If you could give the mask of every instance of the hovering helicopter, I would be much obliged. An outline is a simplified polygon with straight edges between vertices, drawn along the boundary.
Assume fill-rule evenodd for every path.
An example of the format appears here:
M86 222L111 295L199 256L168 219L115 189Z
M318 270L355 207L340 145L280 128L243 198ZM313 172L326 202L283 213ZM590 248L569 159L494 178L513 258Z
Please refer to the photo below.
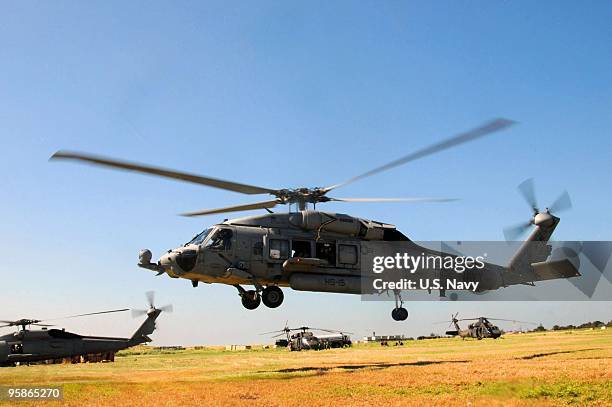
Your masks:
M500 330L498 326L493 325L490 321L507 321L515 323L534 324L530 322L505 319L482 317L457 319L458 312L451 316L451 321L442 321L445 322L449 322L454 325L455 330L446 331L446 335L459 336L463 339L468 338L475 338L479 340L486 338L491 338L496 339L502 336L502 330ZM458 321L476 321L469 324L467 329L463 330L459 327Z
M156 328L155 321L163 311L169 312L173 309L170 305L158 308L154 306L154 294L150 291L147 295L150 307L146 310L133 310L134 316L147 314L147 318L130 338L123 338L88 336L81 335L60 329L46 329L54 325L40 323L55 320L129 311L129 309L122 309L81 314L45 320L29 319L21 319L13 321L0 321L0 327L21 327L18 331L12 334L0 336L0 366L14 366L18 364L92 354L114 352L151 341L148 335L152 334ZM41 326L43 330L27 330L28 326Z
M362 294L372 270L373 258L377 256L393 256L398 252L417 256L427 254L450 256L454 255L424 248L413 242L392 224L360 218L344 214L316 211L316 204L329 202L445 202L453 199L439 198L336 198L326 195L331 191L390 169L505 129L515 123L506 119L495 119L476 128L424 148L338 184L325 187L285 189L271 189L75 152L59 151L52 156L51 160L70 160L179 180L247 194L270 194L274 199L254 203L185 213L184 216L196 216L257 209L266 209L267 214L227 220L204 230L182 246L170 250L153 263L151 251L145 249L140 251L138 266L170 277L188 279L195 288L200 282L233 285L237 290L243 306L250 310L256 309L262 301L267 307L276 308L282 304L284 297L281 287L290 287L295 290L352 294ZM493 290L515 284L532 284L536 281L580 276L575 267L567 260L544 262L550 253L545 250L533 251L526 241L509 265L503 266L487 263L479 278L479 291ZM540 212L533 201L533 214L530 220L513 229L514 234L524 232L529 225L535 227L527 242L547 242L561 219L552 214L572 206L565 193L550 208ZM394 291L395 301L392 317L396 321L406 320L408 316L400 291ZM271 209L281 204L296 205L299 211L275 214ZM439 276L439 271L426 270L433 277ZM254 286L251 290L244 289L243 285ZM440 295L445 296L444 290L440 290Z
M298 328L289 328L286 323L282 330L266 332L261 334L262 335L277 333L273 338L286 336L286 339L281 339L276 341L276 346L287 347L292 351L311 350L320 350L324 349L349 347L353 344L350 338L350 332L348 332L303 326ZM328 334L318 335L314 335L313 330L325 332ZM296 333L291 334L292 331Z

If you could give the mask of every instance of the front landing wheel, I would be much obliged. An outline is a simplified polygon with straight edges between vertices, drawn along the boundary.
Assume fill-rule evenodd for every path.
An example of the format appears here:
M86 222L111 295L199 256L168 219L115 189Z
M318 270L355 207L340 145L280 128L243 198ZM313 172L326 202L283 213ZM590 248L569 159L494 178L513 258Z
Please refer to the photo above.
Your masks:
M249 310L253 310L257 308L260 304L261 302L261 298L259 294L255 291L254 290L250 290L245 292L241 296L241 300L242 304L245 308Z
M284 299L284 295L282 291L279 287L275 286L269 286L264 289L262 293L262 298L264 305L270 308L275 308L279 307L282 303Z
M396 321L403 321L407 319L408 317L408 312L404 307L394 308L391 314L393 319Z

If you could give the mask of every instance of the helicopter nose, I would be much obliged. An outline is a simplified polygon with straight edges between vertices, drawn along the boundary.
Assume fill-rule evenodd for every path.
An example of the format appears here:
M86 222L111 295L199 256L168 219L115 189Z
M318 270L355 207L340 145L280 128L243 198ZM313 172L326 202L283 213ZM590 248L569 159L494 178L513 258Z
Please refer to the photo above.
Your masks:
M172 251L163 255L159 260L161 267L169 267L177 274L185 273L191 271L195 267L197 259L197 252L194 250L184 250L182 251Z
M171 267L176 264L175 259L175 253L171 252L169 252L161 256L159 260L159 264L163 267Z

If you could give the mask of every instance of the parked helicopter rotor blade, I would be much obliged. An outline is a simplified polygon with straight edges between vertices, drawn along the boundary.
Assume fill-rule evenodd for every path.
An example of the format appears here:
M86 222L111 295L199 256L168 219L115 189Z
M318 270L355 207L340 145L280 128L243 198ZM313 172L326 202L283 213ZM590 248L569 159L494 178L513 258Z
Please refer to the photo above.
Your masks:
M536 213L538 210L538 205L535 192L534 182L533 178L529 178L521 183L518 187L519 191L532 210Z
M51 156L50 160L71 160L84 162L96 165L153 175L204 185L216 188L228 190L245 194L264 194L266 193L275 195L278 191L271 189L208 177L182 172L151 166L108 158L84 153L65 151L60 150Z
M155 292L153 291L148 291L145 293L146 299L147 297L147 302L150 308L154 308Z
M410 162L477 139L512 126L516 122L503 118L497 118L469 131L457 135L414 152L357 176L341 183L324 188L325 192L341 187L362 179Z
M283 330L279 330L271 331L258 334L260 335L266 335L276 333L283 333L287 331L287 329L281 329Z
M148 311L147 310L133 309L131 311L133 319L134 318L139 317L143 315L147 314Z
M259 333L259 335L267 335L275 333L283 332L285 331L279 330L275 331L271 331L267 332Z
M530 222L526 223L527 222L522 222L513 226L508 227L503 230L504 236L507 241L512 241L516 240L524 234L529 228L532 224L531 220Z
M128 307L125 309L121 309L105 311L96 312L90 313L80 314L68 316L49 319L45 319L44 321L49 321L56 320L73 318L87 316L105 314L112 313L129 311Z
M46 327L50 327L55 325L49 324L45 324L35 323L33 323L28 325L32 325Z
M169 304L158 308L157 309L164 312L172 313L173 311L173 305L171 304Z
M448 327L447 329L451 327L452 326L454 322L459 321L457 320L458 312L454 313L456 314L451 314L451 320L447 322L449 322Z
M322 328L306 327L302 327L305 328L308 330L315 330L322 331L330 333L346 333L350 334L350 333L342 331L326 329Z
M416 202L445 202L456 201L459 199L453 198L436 198L422 197L424 198L417 197L412 198L330 198L330 201L343 202Z
M527 324L538 325L538 323L531 322L527 321L523 321L507 319L492 318L488 318L488 316L486 319L491 321L495 320L496 321L503 321L515 323L522 323Z
M568 192L564 191L548 208L551 213L558 213L572 208L571 200Z
M240 205L221 208L205 210L198 211L185 213L181 214L181 216L191 217L198 216L229 212L250 210L253 209L266 209L274 208L279 202L275 200L269 200L271 201L266 201L249 204Z

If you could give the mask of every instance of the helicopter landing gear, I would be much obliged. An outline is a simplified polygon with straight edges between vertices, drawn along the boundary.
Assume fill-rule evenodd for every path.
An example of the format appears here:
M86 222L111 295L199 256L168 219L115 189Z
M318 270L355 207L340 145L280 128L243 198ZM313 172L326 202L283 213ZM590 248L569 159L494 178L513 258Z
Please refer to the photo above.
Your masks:
M403 321L407 319L408 317L408 312L405 308L401 307L393 309L391 314L393 319L396 321Z
M261 302L261 297L256 290L246 290L239 285L234 285L238 289L242 304L245 308L249 310L253 310L257 308Z
M399 290L394 290L395 302L396 307L393 309L391 314L392 318L396 321L403 321L407 319L408 317L408 311L404 308L403 307L403 301Z
M275 308L279 307L282 303L284 299L284 295L282 291L279 287L275 286L269 286L264 289L263 290L261 295L264 305L270 308Z
M243 306L247 309L252 310L256 309L260 304L261 302L261 297L258 292L254 290L250 290L245 292L246 293L241 296L241 301Z

